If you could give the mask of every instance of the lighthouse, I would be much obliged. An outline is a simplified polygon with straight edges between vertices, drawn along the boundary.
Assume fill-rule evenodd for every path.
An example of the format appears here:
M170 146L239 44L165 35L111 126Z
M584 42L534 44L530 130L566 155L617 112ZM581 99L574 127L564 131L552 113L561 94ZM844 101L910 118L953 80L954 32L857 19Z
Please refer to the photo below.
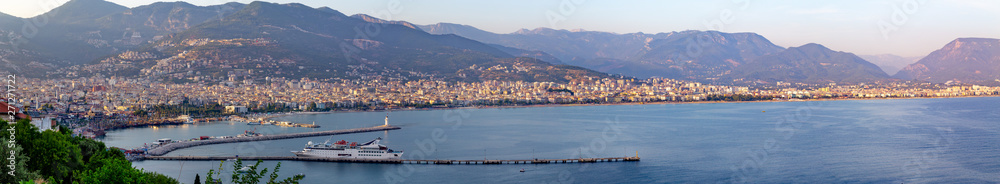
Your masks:
M385 122L384 126L389 126L388 121L388 117L389 119L388 113L385 118Z

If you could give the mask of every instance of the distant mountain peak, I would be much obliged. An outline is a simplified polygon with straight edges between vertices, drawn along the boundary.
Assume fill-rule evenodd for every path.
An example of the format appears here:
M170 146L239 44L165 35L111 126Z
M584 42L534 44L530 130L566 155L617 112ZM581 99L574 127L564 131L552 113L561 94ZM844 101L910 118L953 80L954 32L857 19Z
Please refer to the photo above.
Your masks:
M300 3L288 3L284 5L295 7L306 8L312 8L308 6Z
M904 57L891 54L879 54L875 55L860 55L858 56L878 66L889 75L894 75L903 68L910 64L914 63L922 57Z
M513 34L527 34L532 31L524 28L521 29L519 29L519 30L512 33Z
M989 46L993 43L995 45L998 41L998 39L986 38L959 38L954 40L945 46L947 48L958 49L964 47L972 47Z
M959 38L954 40L915 63L908 65L893 77L904 79L911 79L942 83L949 81L953 81L971 83L993 83L1000 78L1000 39L986 38Z
M75 3L112 3L105 0L71 0L66 3L66 4Z
M356 14L349 17L356 18L363 20L367 22L382 24L391 24L400 25L414 29L423 31L422 30L422 29L415 25L411 23L404 21L391 21L380 19L379 18L364 14Z
M965 38L958 38L953 42L994 42L998 40L999 39L991 38L983 38L971 37L967 37Z
M165 5L169 5L187 7L195 7L197 6L184 1L176 1L174 2L155 2L151 4L144 6L150 6Z
M432 30L436 30L449 29L447 30L456 29L472 29L479 30L473 26L461 24L447 23L438 23L434 24L425 26L421 26L421 28L427 31L432 32L437 32Z
M463 35L463 31L464 32L475 32L475 34L488 35L494 33L487 32L468 25L449 23L438 23L429 25L422 26L418 26L420 29L432 34L454 34ZM485 42L489 41L480 40L478 41ZM464 36L468 37L468 35L464 35Z
M278 7L283 5L281 4L268 2L262 1L254 1L252 2L247 4L246 8L251 9L256 9L272 7Z
M820 44L814 43L808 43L806 44L798 47L796 48L805 49L815 49L828 50L832 50Z
M79 21L85 21L92 20L109 15L123 12L129 9L127 7L103 0L72 0L62 5L51 10L39 16L44 16L57 23L71 23Z
M549 28L544 27L540 27L532 30L523 29L517 30L519 31L512 33L515 34L529 35L534 34L547 34L554 33L560 31L566 31L564 30L557 30Z
M851 53L832 50L816 43L810 43L797 47L791 47L782 52L761 56L750 60L736 68L728 78L748 82L756 80L761 80L771 82L779 81L792 82L820 83L829 82L863 82L889 79L888 75L877 66Z
M820 44L814 43L807 43L807 44L797 47L792 47L788 48L788 50L797 51L799 51L811 56L824 57L828 57L825 55L836 53L844 53L846 52L835 51L824 46Z
M315 9L306 5L299 3L288 3L284 4L274 3L262 1L254 1L246 5L249 8L274 8L283 7L287 8L304 9Z

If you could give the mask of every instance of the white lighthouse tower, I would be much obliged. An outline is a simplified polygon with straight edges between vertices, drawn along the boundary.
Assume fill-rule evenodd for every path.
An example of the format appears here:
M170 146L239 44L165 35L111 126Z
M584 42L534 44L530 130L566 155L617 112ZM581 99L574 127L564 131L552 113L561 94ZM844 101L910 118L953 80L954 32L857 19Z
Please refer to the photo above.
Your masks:
M389 117L387 112L387 114L385 118L385 122L384 126L389 126L388 121Z

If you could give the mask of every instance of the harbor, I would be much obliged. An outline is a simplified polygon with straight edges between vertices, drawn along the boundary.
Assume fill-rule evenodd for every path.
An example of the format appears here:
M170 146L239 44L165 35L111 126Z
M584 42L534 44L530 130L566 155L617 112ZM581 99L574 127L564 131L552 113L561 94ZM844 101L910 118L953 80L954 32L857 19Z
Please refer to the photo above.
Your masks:
M363 159L341 158L313 157L283 156L191 156L145 156L143 160L189 160L202 161L225 160L235 159L250 160L273 160L296 161L336 162L359 163L376 163L399 164L477 164L481 165L502 164L539 164L562 163L585 163L608 162L631 162L640 161L639 156L625 157L593 158L559 159L540 159L518 160L416 160L394 159Z
M640 161L637 151L635 156L596 158L550 159L491 160L487 159L479 160L414 160L400 159L399 155L392 157L369 157L374 154L364 157L353 157L347 158L341 157L313 156L304 156L296 154L297 156L206 156L162 156L174 150L204 145L281 139L344 134L378 131L396 130L401 128L388 125L388 116L386 116L384 125L374 127L299 133L264 135L258 134L254 131L248 131L237 137L230 137L214 139L207 139L175 142L168 139L157 140L164 145L158 145L142 154L129 157L132 161L151 160L181 160L204 161L240 159L247 160L275 160L298 161L329 162L358 163L416 164L477 164L481 165L502 164L538 164L561 163L585 163L608 162L627 162ZM402 154L402 152L395 152L379 144L381 137L360 146L355 142L349 144L345 141L339 141L332 145L340 149L349 149L368 148L381 150L388 149L388 153L397 153ZM325 143L315 149L324 150L331 147ZM306 149L313 148L314 144Z
M161 156L175 150L197 146L217 144L234 143L243 142L272 140L298 138L304 137L323 136L345 134L368 132L393 130L400 129L399 127L388 125L380 125L380 126L361 128L336 130L309 132L267 135L251 134L246 136L232 137L202 140L180 141L163 141L162 145L158 145L145 151L145 154L151 156Z

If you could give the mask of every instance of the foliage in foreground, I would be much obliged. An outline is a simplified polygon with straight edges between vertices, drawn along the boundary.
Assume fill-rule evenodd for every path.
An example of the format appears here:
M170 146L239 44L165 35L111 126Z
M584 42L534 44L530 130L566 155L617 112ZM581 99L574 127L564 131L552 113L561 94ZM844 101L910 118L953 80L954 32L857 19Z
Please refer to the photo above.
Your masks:
M259 184L264 175L268 175L268 168L258 171L257 170L262 161L263 160L258 160L254 165L250 165L248 169L242 172L236 172L243 168L242 159L237 159L233 164L233 173L231 176L230 181L235 184ZM273 172L270 173L266 184L298 184L300 180L305 177L302 175L296 175L280 181L276 181L281 165L279 161ZM220 163L218 170L213 169L209 171L206 180L206 184L222 184L221 178L214 178L214 176L222 177L221 174L223 170L224 161Z
M59 131L48 130L40 132L27 120L18 120L16 124L10 124L0 119L0 137L2 137L5 157L8 157L11 150L15 151L15 159L16 165L13 176L9 175L10 168L6 167L0 169L4 174L0 177L0 181L18 181L22 183L29 183L35 181L41 181L45 183L60 183L64 184L83 183L108 183L112 184L123 183L180 183L174 179L163 175L134 168L121 151L107 147L101 142L85 138L72 136L70 130L61 127ZM8 141L13 138L15 144L8 149Z

